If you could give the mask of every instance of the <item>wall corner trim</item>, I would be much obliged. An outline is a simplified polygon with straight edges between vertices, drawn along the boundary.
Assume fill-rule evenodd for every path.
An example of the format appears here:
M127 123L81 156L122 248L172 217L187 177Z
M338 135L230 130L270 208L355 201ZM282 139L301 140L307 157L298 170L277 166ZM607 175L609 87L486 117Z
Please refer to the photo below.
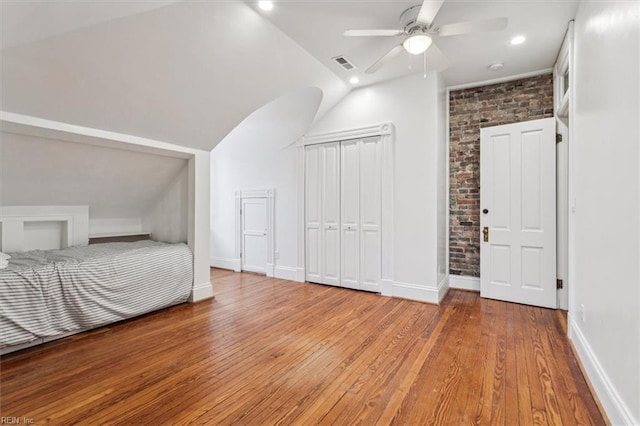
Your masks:
M634 418L632 412L622 399L620 395L603 368L579 326L576 322L574 316L570 315L568 323L568 334L577 355L599 400L607 415L611 424L635 425L640 424L640 419Z
M197 285L198 286L194 285L191 294L189 298L189 302L193 303L208 299L213 298L213 288L212 284L209 280L208 282Z
M266 276L269 277L275 277L275 265L272 263L267 263L266 266Z
M445 274L438 284L437 288L438 290L438 302L436 303L440 304L441 302L447 294L449 290L450 287L449 282L449 275Z
M389 279L381 279L380 284L381 295L390 297L393 296L393 281Z

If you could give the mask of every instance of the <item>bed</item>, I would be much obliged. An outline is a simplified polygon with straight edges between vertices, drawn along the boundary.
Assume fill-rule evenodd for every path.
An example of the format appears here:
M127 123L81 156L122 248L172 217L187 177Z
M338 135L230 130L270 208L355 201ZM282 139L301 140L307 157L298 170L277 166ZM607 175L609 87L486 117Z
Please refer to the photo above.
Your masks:
M4 353L17 349L122 320L187 301L192 288L193 276L193 263L191 251L186 244L170 244L151 241L138 241L129 243L108 243L54 250L8 253L11 257L7 267L0 270L0 349Z

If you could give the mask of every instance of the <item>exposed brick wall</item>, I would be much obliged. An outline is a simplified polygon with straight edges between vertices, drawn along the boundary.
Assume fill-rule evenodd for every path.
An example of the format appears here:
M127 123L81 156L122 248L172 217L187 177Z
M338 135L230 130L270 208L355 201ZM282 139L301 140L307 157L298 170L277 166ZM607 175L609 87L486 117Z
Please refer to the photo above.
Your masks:
M459 90L450 92L450 263L449 268L451 274L479 277L480 269L480 198L479 189L480 147L480 128L549 117L553 117L553 83L552 74L539 76L486 86Z

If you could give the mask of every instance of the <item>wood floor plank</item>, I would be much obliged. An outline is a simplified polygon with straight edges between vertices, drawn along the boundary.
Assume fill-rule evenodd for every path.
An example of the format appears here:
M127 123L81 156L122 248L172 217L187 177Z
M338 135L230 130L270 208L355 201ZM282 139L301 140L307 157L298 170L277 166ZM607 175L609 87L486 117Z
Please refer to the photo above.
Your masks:
M0 415L33 418L36 424L232 424L236 425L283 424L416 424L556 424L605 425L566 338L566 318L555 311L483 299L473 292L451 291L439 306L320 285L296 283L249 274L212 269L215 299L193 304L184 304L12 354L0 358Z

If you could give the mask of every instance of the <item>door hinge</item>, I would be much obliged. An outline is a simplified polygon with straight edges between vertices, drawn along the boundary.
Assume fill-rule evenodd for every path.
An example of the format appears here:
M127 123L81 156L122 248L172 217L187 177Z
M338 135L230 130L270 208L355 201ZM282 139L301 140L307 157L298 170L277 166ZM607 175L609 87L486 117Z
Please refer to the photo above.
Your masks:
M563 280L561 279L557 279L557 289L563 289Z
M558 133L556 133L556 143L559 143L563 141L563 139L562 134Z

